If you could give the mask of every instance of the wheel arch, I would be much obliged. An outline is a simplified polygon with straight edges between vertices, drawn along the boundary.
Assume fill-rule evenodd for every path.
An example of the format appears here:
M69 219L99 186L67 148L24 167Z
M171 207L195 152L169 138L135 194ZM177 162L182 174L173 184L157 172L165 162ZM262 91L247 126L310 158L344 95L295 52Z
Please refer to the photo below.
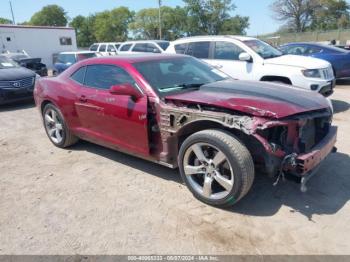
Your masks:
M235 136L240 139L241 137L246 136L247 136L243 131L235 128L230 128L223 125L217 122L210 120L197 120L199 121L194 121L189 123L178 130L177 134L178 146L177 150L178 152L180 148L185 139L191 135L200 131L211 129L221 130L225 132L229 133Z
M181 128L177 133L177 145L176 151L173 151L173 154L177 154L180 150L181 146L186 139L193 134L201 131L210 129L219 130L233 136L246 146L252 157L255 165L260 166L262 171L270 176L274 176L275 170L273 169L269 170L266 168L273 159L271 160L260 141L253 135L250 135L243 131L237 128L233 128L227 127L217 122L210 120L199 120L194 122L189 123Z
M51 100L45 99L41 102L40 108L40 112L43 114L44 109L46 105L52 103L50 104L54 104Z
M266 75L262 77L261 77L260 81L271 82L281 82L287 84L292 85L292 80L291 82L290 78L283 76L270 75Z

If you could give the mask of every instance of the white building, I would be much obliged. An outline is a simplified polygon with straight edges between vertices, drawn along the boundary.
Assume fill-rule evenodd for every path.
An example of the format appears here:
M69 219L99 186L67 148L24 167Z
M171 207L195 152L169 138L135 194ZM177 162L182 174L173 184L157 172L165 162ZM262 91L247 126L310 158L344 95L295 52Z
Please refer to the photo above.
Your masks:
M28 53L32 57L38 57L42 58L42 62L46 64L48 68L52 68L54 55L60 52L67 51L77 51L76 34L74 28L66 27L33 26L9 25L0 25L0 53L3 53L7 51L12 52L20 52L23 50Z

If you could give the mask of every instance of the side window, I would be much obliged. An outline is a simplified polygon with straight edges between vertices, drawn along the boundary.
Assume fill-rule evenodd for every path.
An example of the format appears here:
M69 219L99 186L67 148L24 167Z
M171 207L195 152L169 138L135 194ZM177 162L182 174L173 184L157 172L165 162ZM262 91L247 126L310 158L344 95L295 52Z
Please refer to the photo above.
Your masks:
M292 46L291 48L287 49L287 53L289 54L298 55L302 55L306 53L306 48L303 46Z
M209 58L209 52L210 42L192 42L194 43L189 43L188 48L186 54L189 55L199 58L205 59Z
M73 74L69 77L73 80L81 84L84 84L84 80L86 69L85 65L84 67L82 67L73 73Z
M110 52L115 52L116 50L114 46L112 45L108 45L107 51Z
M68 37L60 37L59 41L60 39L60 45L72 45L72 38Z
M98 47L99 46L95 44L90 47L90 51L97 51Z
M179 44L174 46L175 50L176 53L179 54L185 54L187 48L187 44L185 43L183 44Z
M138 43L137 45L136 43L132 50L134 52L147 52L147 44Z
M308 54L313 54L322 52L322 48L318 47L310 47L308 51Z
M115 49L118 50L120 46L120 44L115 44Z
M129 83L135 86L135 82L131 76L123 69L119 67L111 65L91 65L87 66L85 78L85 85L91 87L102 89L109 89L111 86L125 83Z
M126 45L122 45L120 49L120 51L129 51L130 48L132 44L124 44Z
M76 62L76 59L74 54L59 54L57 61L57 62L65 64L70 63L72 64Z
M220 42L215 42L214 55L214 59L231 60L239 60L239 56L244 50L232 43L228 42L218 41Z
M101 45L99 49L99 52L105 52L106 50L106 45Z
M145 46L147 46L146 52L155 53L161 53L161 52L157 46L151 43L149 43Z

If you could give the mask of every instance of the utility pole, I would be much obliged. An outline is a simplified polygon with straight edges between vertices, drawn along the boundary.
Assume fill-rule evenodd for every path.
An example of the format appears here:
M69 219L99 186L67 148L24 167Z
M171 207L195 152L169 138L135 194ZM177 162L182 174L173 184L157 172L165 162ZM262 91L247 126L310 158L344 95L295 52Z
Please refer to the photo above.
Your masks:
M161 17L161 10L162 0L158 0L159 8L159 37L161 41L162 38L162 32Z
M12 16L12 23L15 24L15 20L12 6L11 0L9 0L10 8Z

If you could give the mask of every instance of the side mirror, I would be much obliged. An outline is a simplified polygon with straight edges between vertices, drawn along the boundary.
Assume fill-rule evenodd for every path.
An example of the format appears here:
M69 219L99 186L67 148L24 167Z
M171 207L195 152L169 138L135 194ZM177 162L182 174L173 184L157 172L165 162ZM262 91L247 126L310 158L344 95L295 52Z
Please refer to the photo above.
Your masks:
M115 52L117 51L113 48L109 50L111 51L109 52Z
M247 53L246 52L242 52L239 56L239 60L241 61L252 62L253 60L251 56Z
M133 86L129 83L122 83L124 84L116 85L112 86L109 90L110 93L114 95L120 95L129 96L133 98L135 100L137 100L142 97L142 94Z

